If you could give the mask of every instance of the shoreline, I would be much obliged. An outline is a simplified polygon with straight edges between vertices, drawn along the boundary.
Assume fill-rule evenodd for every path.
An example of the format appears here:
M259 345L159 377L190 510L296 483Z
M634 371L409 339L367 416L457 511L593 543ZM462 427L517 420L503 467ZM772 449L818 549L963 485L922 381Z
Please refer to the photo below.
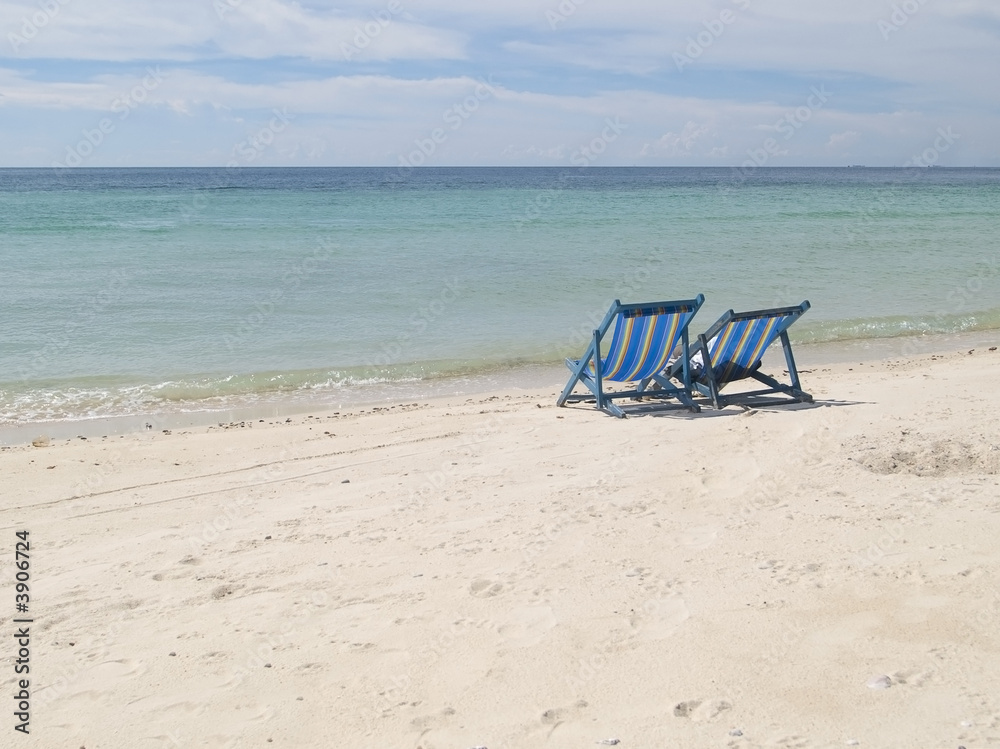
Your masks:
M0 424L0 446L27 444L38 438L63 440L112 436L141 432L200 428L216 425L269 421L308 414L424 401L446 397L473 396L500 390L554 388L553 399L565 383L565 367L554 364L529 364L501 368L487 373L346 388L335 393L312 394L308 391L292 391L265 397L255 403L224 408L196 408L192 410L162 410L110 416L47 420L13 424ZM1000 345L1000 331L974 331L960 334L939 334L817 343L792 343L799 371L822 365L909 358L916 356ZM765 355L765 367L784 368L780 345L776 342Z

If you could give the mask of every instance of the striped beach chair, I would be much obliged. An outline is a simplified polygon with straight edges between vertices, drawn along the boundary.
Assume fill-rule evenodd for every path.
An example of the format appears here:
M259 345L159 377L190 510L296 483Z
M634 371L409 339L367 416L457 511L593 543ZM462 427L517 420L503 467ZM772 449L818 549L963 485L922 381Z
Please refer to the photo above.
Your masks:
M674 398L694 413L700 409L691 399L691 386L687 365L689 349L688 325L704 301L704 295L698 295L694 300L625 304L615 300L581 358L565 360L572 375L557 401L558 407L572 401L595 400L597 409L623 419L626 414L613 400L624 398ZM671 353L679 343L684 353L682 366L668 376L666 370ZM643 383L635 389L608 393L603 387L606 382L627 383ZM614 329L607 355L602 356L602 343L613 322ZM579 382L591 392L587 394L574 394L573 389ZM655 383L655 389L646 390L650 383Z
M691 360L686 363L677 358L668 370L669 375L674 376L686 369L690 372L692 386L701 394L711 399L714 408L719 409L731 404L746 406L767 406L798 402L812 402L812 397L801 389L799 378L787 332L788 328L811 307L805 300L802 305L737 313L729 310L703 334L699 335L690 352ZM762 357L769 346L780 337L790 381L787 385L759 371ZM728 384L751 377L768 387L764 389L723 395L719 392ZM777 394L785 396L780 398L765 398Z

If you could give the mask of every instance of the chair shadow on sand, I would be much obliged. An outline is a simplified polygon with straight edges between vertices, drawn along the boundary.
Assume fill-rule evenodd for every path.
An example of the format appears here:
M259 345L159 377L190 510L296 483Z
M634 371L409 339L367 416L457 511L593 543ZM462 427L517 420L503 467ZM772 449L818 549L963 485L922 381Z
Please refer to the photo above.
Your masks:
M870 405L870 401L845 401L832 399L816 400L810 402L790 403L778 406L774 405L757 407L751 404L736 408L712 409L710 399L694 398L695 404L703 407L697 414L678 407L667 408L655 402L636 402L621 406L627 417L632 418L638 417L665 418L683 421L701 419L737 417L756 412L776 413L794 411L810 411L822 408L831 408Z

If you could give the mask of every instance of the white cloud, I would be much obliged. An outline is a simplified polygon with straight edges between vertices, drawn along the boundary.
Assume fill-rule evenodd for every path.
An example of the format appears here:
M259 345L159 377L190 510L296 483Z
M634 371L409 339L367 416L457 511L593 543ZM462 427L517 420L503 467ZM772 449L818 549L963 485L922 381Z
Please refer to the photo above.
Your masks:
M692 121L688 121L679 133L667 132L654 142L644 144L640 152L640 156L675 157L690 156L697 140L708 131L708 126L700 125Z
M463 59L466 34L456 29L434 28L417 22L399 0L345 14L335 6L320 10L281 0L173 0L169 3L151 3L146 0L61 0L48 0L58 10L46 15L37 5L23 2L0 2L0 18L11 19L0 42L0 56L16 59L46 58L121 61L150 59L188 61L205 58L240 57L259 59L287 56L320 60Z
M463 59L465 35L455 30L433 28L413 22L413 17L400 2L390 2L363 15L345 16L306 11L296 3L289 3L278 0L246 0L226 15L221 29L213 37L223 54L255 58L281 56L301 56L317 60Z
M43 164L97 118L120 114L120 102L141 85L147 66L163 69L164 80L143 93L130 118L93 158L93 163L156 162L171 147L169 162L218 163L276 107L298 117L265 157L297 163L388 164L445 122L446 112L474 93L485 70L493 73L493 91L436 150L430 163L562 163L600 134L607 117L618 117L629 126L595 163L738 163L773 137L775 164L828 163L830 159L902 164L933 142L937 127L954 127L963 137L946 155L953 163L997 163L999 83L994 75L1000 3L986 0L925 1L885 38L880 22L894 22L892 4L857 0L813 4L794 0L718 0L710 4L662 0L575 1L571 14L565 0L512 0L477 4L462 0L191 0L0 0L0 164ZM776 124L805 101L813 84L829 86L834 96L793 132ZM672 55L694 42L703 48L691 64L679 71ZM564 14L554 31L547 12Z
M851 162L901 165L933 143L937 128L950 125L963 137L947 155L948 163L963 163L964 154L993 148L995 117L984 122L972 117L942 119L920 112L854 113L825 108L817 111L798 129L787 129L784 137L772 127L789 109L776 104L677 97L640 90L594 92L590 95L560 96L504 87L497 82L487 90L479 79L464 77L406 80L384 76L347 76L269 83L241 83L183 68L161 67L162 82L146 92L125 119L120 102L142 84L141 76L103 76L85 84L36 81L9 70L0 70L0 106L24 119L37 111L38 127L18 134L0 131L0 162L12 165L48 164L103 118L110 118L118 129L88 164L95 166L125 163L139 142L144 164L177 164L177 153L166 145L180 139L172 148L187 149L186 164L225 164L236 144L265 127L277 109L294 119L257 163L335 165L394 165L440 129L444 137L427 164L559 164L601 136L611 118L625 128L593 164L659 164L740 163L772 137L773 165L828 163L849 147ZM988 163L979 156L972 163Z

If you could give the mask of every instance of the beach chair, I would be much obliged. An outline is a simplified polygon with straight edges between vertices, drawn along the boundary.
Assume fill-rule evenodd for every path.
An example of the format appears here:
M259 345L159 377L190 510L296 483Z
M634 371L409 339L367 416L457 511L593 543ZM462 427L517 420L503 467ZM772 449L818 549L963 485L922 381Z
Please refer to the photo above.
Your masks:
M691 399L691 387L687 365L689 349L688 325L705 300L702 294L691 300L627 304L615 299L580 360L567 359L566 364L572 374L557 401L557 407L567 403L593 399L598 409L619 418L625 418L625 413L613 400L624 398L674 398L694 413L700 409ZM672 351L679 345L684 352L683 365L668 377L665 371ZM632 382L645 383L636 389L609 393L603 388L606 382L627 383ZM606 357L602 355L602 343L613 322L614 330ZM589 390L589 394L573 394L573 389L579 382ZM657 389L647 391L648 383L655 383ZM679 387L671 382L671 378L679 382Z
M699 335L697 341L691 348L691 362L685 362L682 357L673 361L666 374L676 376L686 369L690 374L692 387L711 400L714 408L720 409L732 404L748 407L779 405L796 402L812 402L812 397L801 389L799 378L787 332L788 328L811 307L806 300L802 305L737 313L729 310L703 334ZM778 338L781 340L790 382L786 385L759 371L762 357L769 346ZM724 395L719 392L730 383L749 377L767 386L763 389ZM780 398L765 398L777 394L784 396Z

